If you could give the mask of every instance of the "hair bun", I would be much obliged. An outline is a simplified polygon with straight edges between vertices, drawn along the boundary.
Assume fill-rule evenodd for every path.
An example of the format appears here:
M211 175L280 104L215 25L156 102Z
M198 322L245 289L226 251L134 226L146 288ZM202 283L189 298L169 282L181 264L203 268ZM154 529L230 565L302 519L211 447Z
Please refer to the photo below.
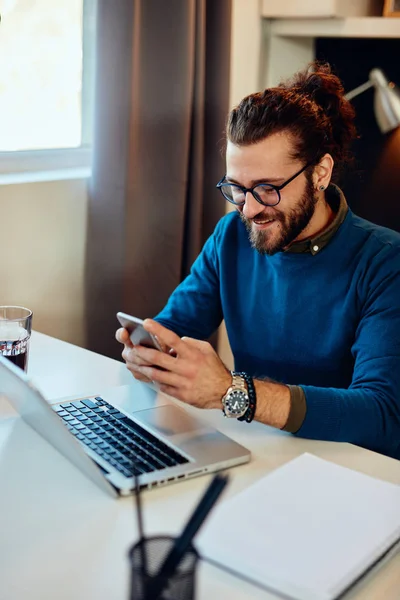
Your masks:
M344 97L344 88L339 78L333 74L329 64L315 61L311 63L306 71L296 74L292 82L293 87L297 88L299 92L309 97L319 106L324 110L325 114L334 118L338 116L342 103L347 101Z
M340 79L333 73L329 63L314 61L304 71L296 73L292 79L282 84L283 88L295 90L300 96L309 98L319 109L325 122L325 133L332 146L337 148L337 160L345 160L346 152L340 152L339 148L345 149L356 136L356 132L354 123L355 113L353 106L345 97L344 88Z

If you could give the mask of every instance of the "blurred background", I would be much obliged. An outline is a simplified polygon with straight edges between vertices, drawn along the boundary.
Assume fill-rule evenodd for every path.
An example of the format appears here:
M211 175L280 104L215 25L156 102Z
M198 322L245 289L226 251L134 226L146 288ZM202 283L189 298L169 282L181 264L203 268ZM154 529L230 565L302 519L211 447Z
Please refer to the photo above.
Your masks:
M228 111L245 95L279 83L315 58L329 61L349 92L367 81L373 68L380 68L390 81L400 84L400 8L396 0L355 0L345 3L338 0L87 0L0 0L0 228L2 247L0 266L0 304L25 305L34 311L34 329L117 358L121 351L113 338L117 323L114 315L119 309L142 318L156 314L185 275L226 207L214 186L224 173L224 126ZM345 173L341 184L351 208L359 215L400 232L400 127L382 133L376 117L373 86L352 99L357 115L358 140L354 143L355 165ZM218 344L222 357L229 363L229 345L221 327Z

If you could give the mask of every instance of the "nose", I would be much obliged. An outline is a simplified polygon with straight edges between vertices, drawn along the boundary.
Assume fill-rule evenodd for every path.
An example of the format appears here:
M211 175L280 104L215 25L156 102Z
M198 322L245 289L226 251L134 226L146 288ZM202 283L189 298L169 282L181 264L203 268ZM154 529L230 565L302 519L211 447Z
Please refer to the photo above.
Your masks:
M264 208L259 202L257 202L252 193L248 191L245 198L245 203L242 210L243 215L248 219L252 219L262 212L263 212Z

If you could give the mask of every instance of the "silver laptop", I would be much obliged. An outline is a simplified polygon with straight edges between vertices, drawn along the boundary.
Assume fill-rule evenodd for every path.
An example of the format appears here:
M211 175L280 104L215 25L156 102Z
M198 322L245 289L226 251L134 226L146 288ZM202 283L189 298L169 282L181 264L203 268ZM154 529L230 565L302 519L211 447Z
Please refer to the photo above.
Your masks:
M132 385L115 388L101 395L63 400L51 406L30 381L24 372L0 355L0 397L5 396L26 422L55 448L105 491L115 495L129 495L134 487L134 475L138 476L140 486L150 488L249 462L250 451L179 407L164 395L146 384L137 382Z

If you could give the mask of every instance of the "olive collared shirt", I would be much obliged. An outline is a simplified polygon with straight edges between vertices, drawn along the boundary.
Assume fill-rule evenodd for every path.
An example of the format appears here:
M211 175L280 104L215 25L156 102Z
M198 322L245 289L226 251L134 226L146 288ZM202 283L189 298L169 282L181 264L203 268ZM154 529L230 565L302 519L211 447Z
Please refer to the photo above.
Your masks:
M330 185L326 192L326 200L335 214L333 221L321 232L312 238L295 242L288 247L284 252L299 253L304 253L308 252L314 255L320 252L331 240L343 222L348 211L348 206L343 192L336 185ZM307 408L305 393L300 386L292 385L288 385L290 392L290 409L288 419L282 430L294 433L299 430L304 420L306 414Z

